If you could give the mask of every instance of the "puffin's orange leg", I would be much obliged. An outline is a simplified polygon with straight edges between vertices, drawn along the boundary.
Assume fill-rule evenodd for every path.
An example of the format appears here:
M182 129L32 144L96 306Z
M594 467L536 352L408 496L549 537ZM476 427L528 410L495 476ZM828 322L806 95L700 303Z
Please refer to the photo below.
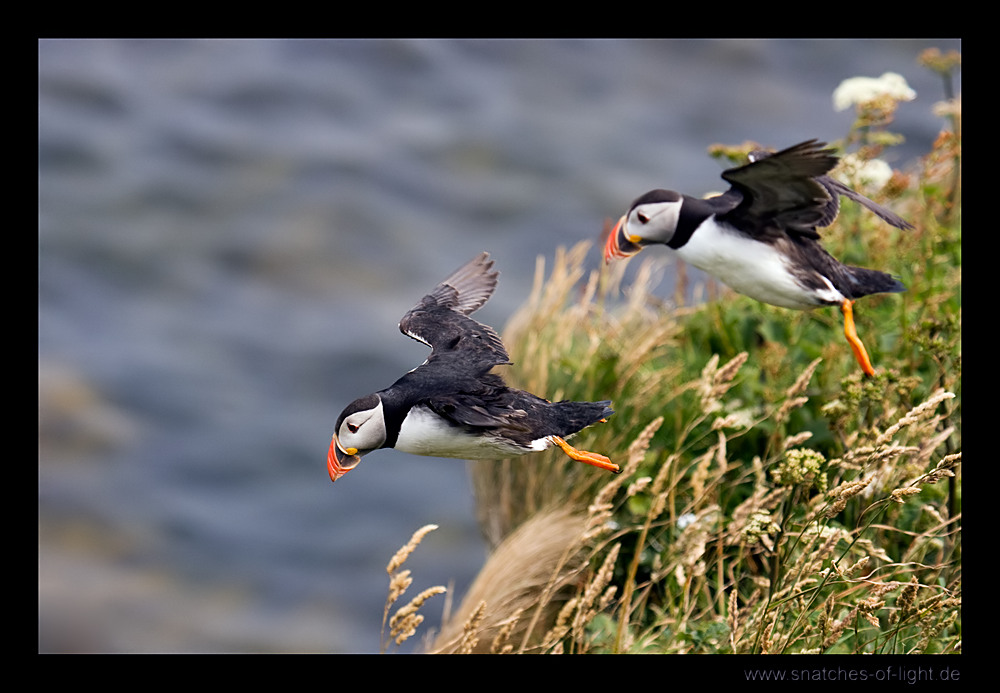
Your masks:
M571 458L578 461L613 472L617 474L621 472L620 467L616 464L611 462L610 459L597 453L578 450L570 445L561 437L553 435L549 437Z
M841 305L841 310L845 317L844 332L846 337L853 351L857 361L867 376L874 376L874 369L864 346L857 335L853 315L853 300L845 299Z

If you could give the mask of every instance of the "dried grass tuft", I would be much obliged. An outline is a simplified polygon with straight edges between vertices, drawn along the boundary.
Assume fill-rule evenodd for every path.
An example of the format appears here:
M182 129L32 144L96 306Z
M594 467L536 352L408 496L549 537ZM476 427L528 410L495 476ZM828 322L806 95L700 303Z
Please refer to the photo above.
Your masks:
M466 647L472 652L489 652L494 641L501 637L520 651L529 651L536 647L541 631L550 627L576 577L586 564L586 555L582 537L588 524L582 512L556 507L537 514L516 530L493 551L457 609L443 625L429 650L439 653L455 653ZM473 622L473 614L482 611ZM475 627L470 634L470 621ZM470 646L473 635L477 641Z
M387 599L384 608L382 623L382 648L384 653L387 645L385 634L387 622L389 626L389 639L399 645L411 637L425 618L417 612L426 600L435 595L445 593L446 589L442 586L437 586L426 589L396 611L390 619L389 614L392 607L413 583L410 570L400 570L401 567L427 534L436 529L437 525L429 524L417 530L408 542L390 559L386 569L390 579Z

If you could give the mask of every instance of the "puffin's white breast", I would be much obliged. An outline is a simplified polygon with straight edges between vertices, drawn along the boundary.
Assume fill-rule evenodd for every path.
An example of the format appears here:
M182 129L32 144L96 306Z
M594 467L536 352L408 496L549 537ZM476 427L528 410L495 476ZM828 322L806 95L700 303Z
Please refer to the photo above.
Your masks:
M802 310L814 308L826 301L841 302L845 297L824 277L828 289L818 293L807 289L798 282L789 268L789 260L771 244L753 239L728 228L710 217L695 231L684 245L677 250L679 256L692 265L710 274L740 293L762 302L782 307Z
M426 407L420 406L412 408L404 419L394 449L419 455L468 459L501 459L527 452L524 448L495 435L476 435L470 434L460 427L453 426ZM553 445L546 436L532 442L529 449L540 451Z

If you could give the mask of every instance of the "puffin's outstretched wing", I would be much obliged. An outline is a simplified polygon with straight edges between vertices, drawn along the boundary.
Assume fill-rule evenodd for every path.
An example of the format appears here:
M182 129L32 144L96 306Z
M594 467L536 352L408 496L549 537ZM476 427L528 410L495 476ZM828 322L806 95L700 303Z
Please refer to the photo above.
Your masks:
M814 227L826 227L833 223L839 212L841 195L862 205L890 224L901 229L913 228L911 224L892 212L826 174L838 161L834 150L826 148L826 143L810 140L775 153L759 150L750 152L748 165L725 171L721 176L743 194L744 201L730 213L734 217L746 214L761 219L773 219L793 232L819 238Z
M913 225L887 209L829 176L823 175L817 180L827 189L832 198L832 210L828 210L828 214L817 225L823 227L827 226L835 220L839 209L839 196L844 196L862 205L891 225L900 229L913 229Z
M498 272L492 270L493 263L486 251L457 270L438 285L400 319L399 328L401 332L431 347L433 351L427 361L439 360L447 355L457 364L478 372L484 372L496 365L510 364L509 357L499 335L490 327L467 317L486 302L495 290Z
M728 220L738 227L761 233L779 228L791 232L818 238L815 228L828 214L833 196L817 179L834 167L838 161L831 149L824 149L825 144L811 140L769 155L765 152L754 152L749 164L724 171L721 176L743 195L743 200L734 209L719 218Z

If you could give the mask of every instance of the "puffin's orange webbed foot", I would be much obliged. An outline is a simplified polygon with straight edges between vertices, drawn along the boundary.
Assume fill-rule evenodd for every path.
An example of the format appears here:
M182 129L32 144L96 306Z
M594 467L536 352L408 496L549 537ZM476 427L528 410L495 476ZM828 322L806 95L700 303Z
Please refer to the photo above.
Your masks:
M621 472L621 468L606 457L597 453L579 450L568 444L565 440L558 436L551 436L552 441L562 449L570 458L617 474Z
M841 310L845 317L844 332L846 337L854 353L856 359L865 374L870 377L875 375L875 371L865 348L863 344L857 335L853 315L853 300L845 299L841 305Z

